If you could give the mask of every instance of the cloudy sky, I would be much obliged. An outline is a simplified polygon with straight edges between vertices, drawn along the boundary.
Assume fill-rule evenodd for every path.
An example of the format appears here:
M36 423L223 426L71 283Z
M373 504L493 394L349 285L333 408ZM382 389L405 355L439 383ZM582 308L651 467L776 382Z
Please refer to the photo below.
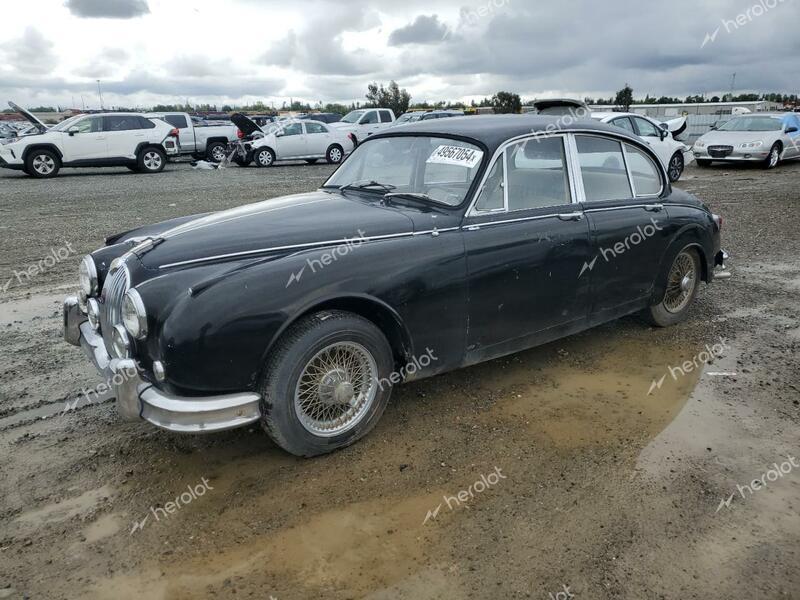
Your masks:
M100 78L105 105L143 106L178 102L243 103L260 99L278 106L292 98L310 102L363 100L367 82L396 80L410 91L415 101L480 98L502 89L518 92L525 98L563 96L608 96L628 82L639 96L726 93L735 71L737 92L754 91L800 92L800 0L673 0L666 2L571 0L544 2L529 0L291 0L38 0L33 4L5 1L0 32L0 101L14 100L23 105L99 106L96 80Z

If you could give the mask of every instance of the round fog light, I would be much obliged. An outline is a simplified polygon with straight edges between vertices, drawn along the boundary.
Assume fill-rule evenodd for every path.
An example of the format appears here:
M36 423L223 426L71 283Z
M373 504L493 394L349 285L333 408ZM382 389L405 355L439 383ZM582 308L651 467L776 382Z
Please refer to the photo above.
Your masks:
M162 382L166 379L165 367L161 361L154 361L152 366L154 375L157 381Z
M89 298L87 301L87 314L90 325L95 331L99 331L100 327L100 309L99 302L94 298Z
M113 352L117 358L122 359L130 358L131 350L131 343L128 334L122 325L117 325L113 328L111 339Z

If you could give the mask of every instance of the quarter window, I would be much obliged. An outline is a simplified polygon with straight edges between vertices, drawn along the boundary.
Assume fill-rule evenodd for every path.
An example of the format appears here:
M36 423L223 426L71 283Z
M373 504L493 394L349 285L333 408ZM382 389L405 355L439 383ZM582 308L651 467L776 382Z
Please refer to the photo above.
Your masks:
M151 129L156 127L155 123L149 119L140 116L138 118L141 130L142 129Z
M479 211L495 211L504 209L504 193L505 183L504 179L503 166L505 158L505 153L502 153L495 162L481 190L480 196L474 208Z
M662 185L660 172L652 160L644 152L633 146L626 143L625 148L627 156L628 164L632 177L636 194L636 197L658 195L661 191Z
M586 201L598 201L631 198L632 193L620 142L597 136L577 135L575 139L577 147Z
M183 129L189 127L185 116L181 115L165 115L164 120L170 124L179 129Z

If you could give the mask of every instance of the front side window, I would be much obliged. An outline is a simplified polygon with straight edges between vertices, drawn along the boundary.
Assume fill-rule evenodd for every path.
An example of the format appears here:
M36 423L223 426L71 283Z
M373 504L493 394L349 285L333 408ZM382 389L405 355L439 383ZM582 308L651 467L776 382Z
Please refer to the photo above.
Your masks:
M587 201L598 201L631 198L632 193L620 142L597 136L579 135L575 136L585 195Z
M639 135L643 137L661 137L655 125L649 121L643 118L635 117L634 119L639 130Z
M283 127L282 131L284 136L288 136L299 135L303 133L302 128L302 123L293 123Z
M350 157L325 184L325 188L343 188L366 195L408 194L410 200L456 206L463 202L480 168L484 154L476 145L460 140L431 136L412 136L408 135L369 140L359 145ZM404 201L401 196L396 201Z
M70 127L76 129L78 133L96 133L102 131L102 117L89 117L79 121Z
M564 145L562 137L533 138L506 148L508 209L512 211L562 205L571 203Z
M377 111L370 111L361 119L360 124L374 124L378 123L378 115Z
M341 122L345 123L349 123L353 124L358 122L360 118L364 115L365 111L363 110L355 110L350 112L341 119Z
M626 144L625 147L629 169L630 169L637 197L656 195L660 194L662 187L660 172L654 162L642 151L632 145Z

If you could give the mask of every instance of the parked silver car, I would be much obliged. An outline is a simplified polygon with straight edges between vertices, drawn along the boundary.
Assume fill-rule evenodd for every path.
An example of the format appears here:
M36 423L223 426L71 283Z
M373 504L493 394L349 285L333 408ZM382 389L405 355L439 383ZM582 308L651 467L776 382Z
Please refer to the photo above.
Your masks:
M770 169L778 165L780 161L800 158L800 117L793 113L753 113L735 116L717 128L703 135L695 142L692 151L699 167L709 166L713 161L728 162L740 162L744 161L761 162L765 168Z

